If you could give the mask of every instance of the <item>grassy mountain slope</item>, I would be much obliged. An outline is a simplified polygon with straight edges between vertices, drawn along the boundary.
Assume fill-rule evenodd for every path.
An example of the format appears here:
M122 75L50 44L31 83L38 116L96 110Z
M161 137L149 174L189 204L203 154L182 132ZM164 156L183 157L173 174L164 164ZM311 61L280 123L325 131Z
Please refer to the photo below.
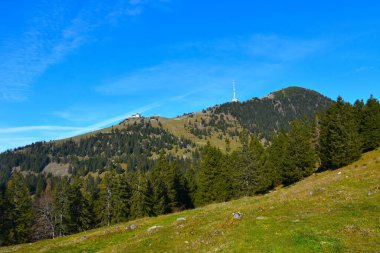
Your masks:
M173 118L167 118L155 116L142 119L137 119L133 118L125 120L118 125L82 135L72 138L74 140L79 140L97 133L109 133L113 128L122 129L129 125L142 122L151 124L156 127L162 127L175 136L186 138L199 145L206 145L208 141L214 146L225 149L225 139L227 136L230 140L232 150L238 146L238 136L243 127L264 138L269 139L273 131L277 131L282 128L286 130L290 121L301 118L304 116L311 118L316 112L325 111L332 102L332 100L315 91L299 87L290 87L271 93L267 96L260 99L254 98L243 102L235 103L226 103L208 108L200 112L186 114Z
M127 119L117 125L93 132L67 139L45 143L41 142L0 154L0 183L5 182L13 170L30 171L36 173L49 170L53 174L74 174L85 175L89 172L101 172L106 168L112 167L129 168L134 168L139 160L145 170L161 150L178 157L185 159L191 158L196 149L210 142L211 144L224 150L226 146L226 139L229 139L231 150L239 146L239 135L243 128L247 129L264 139L268 140L273 132L282 128L287 129L291 121L306 116L311 117L316 112L325 110L333 101L314 91L298 87L290 87L279 91L275 92L261 99L256 98L240 103L227 103L208 108L199 112L186 114L173 118L165 118L156 116L145 118L133 118ZM72 170L65 169L56 173L53 168L67 168L72 166Z
M243 102L235 103L226 103L209 108L200 112L188 114L174 118L162 118L158 117L148 118L149 122L159 122L163 128L178 137L184 137L197 144L204 145L209 141L214 146L225 149L225 138L229 137L232 150L238 146L239 132L244 128L257 135L268 140L274 131L279 131L281 128L287 130L291 121L305 116L311 119L316 112L325 111L333 101L317 92L307 89L299 87L289 87L284 89L274 92L263 98L254 98Z
M146 218L106 228L102 228L70 236L29 244L0 248L0 252L164 252L379 252L380 245L380 149L365 154L357 162L341 169L316 174L292 186L280 189L264 196L248 197L225 203L215 204L192 210L151 218ZM232 218L232 212L243 212L243 217L237 221ZM151 231L146 230L153 226L163 226ZM130 224L136 225L137 229L129 229ZM185 217L186 221L176 221L180 217Z

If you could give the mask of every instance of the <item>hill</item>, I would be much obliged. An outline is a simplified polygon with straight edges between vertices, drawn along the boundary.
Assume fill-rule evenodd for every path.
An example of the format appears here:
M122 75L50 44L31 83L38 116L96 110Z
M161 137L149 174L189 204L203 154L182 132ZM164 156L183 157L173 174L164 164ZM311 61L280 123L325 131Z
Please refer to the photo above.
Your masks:
M172 134L178 137L183 137L197 144L205 145L208 141L214 146L225 149L225 138L229 138L234 149L238 144L238 139L240 131L244 128L266 140L270 140L273 132L277 132L281 129L288 130L291 121L305 117L311 119L315 113L324 112L333 102L332 100L315 91L299 87L289 87L275 92L273 92L262 98L253 98L249 100L237 103L231 102L226 103L205 109L200 112L186 114L173 118L151 117L143 120L145 123L150 122L155 126L161 126ZM124 126L136 122L136 119L127 119L118 126Z
M36 173L49 172L55 175L85 175L91 172L101 173L106 168L115 168L122 170L129 168L135 169L137 160L143 170L149 169L161 150L165 150L169 154L183 159L183 163L194 156L200 148L209 142L225 151L227 138L232 149L236 149L240 144L239 136L243 128L259 136L263 141L270 140L272 134L282 129L287 130L291 121L305 116L310 118L317 112L324 112L333 101L317 92L298 87L290 87L273 93L261 99L256 98L240 103L227 103L208 108L200 112L186 114L173 118L156 117L140 118L129 118L117 125L93 132L63 140L48 142L40 142L0 154L0 185L4 184L13 170L18 170Z
M380 221L379 217L380 207L380 149L362 155L359 161L340 169L315 174L289 187L283 188L262 196L248 197L224 203L214 204L188 211L151 218L145 218L109 227L92 230L82 233L50 240L41 241L36 243L0 248L0 252L165 252L378 252L380 245ZM240 212L244 215L239 219L232 219L232 212ZM153 225L157 227L148 231ZM187 220L177 220L182 217Z

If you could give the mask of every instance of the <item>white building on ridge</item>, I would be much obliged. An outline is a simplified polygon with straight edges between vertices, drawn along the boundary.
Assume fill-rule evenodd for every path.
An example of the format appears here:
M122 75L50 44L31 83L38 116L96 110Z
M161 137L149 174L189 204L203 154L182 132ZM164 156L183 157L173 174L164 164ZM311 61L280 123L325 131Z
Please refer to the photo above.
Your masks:
M139 113L135 113L137 114L133 114L130 118L142 118L142 115Z

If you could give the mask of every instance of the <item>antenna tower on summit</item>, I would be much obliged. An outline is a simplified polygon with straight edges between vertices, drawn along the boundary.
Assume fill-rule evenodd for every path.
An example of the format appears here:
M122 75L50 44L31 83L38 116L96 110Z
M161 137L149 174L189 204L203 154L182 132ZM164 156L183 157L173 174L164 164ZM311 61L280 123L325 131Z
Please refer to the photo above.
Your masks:
M238 102L238 99L236 97L236 82L237 81L233 80L233 95L232 102Z

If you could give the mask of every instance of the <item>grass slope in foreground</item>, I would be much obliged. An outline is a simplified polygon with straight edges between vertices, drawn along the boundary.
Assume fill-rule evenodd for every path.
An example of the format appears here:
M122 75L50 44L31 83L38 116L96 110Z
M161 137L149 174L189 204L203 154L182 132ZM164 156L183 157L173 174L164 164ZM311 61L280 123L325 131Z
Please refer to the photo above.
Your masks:
M316 174L290 187L281 189L263 196L245 198L225 203L211 205L193 210L151 218L146 218L110 227L93 230L78 234L60 238L4 248L0 248L0 252L160 252L318 252L380 252L380 149L363 155L360 161L341 169ZM241 212L245 215L239 220L232 219L232 212ZM146 230L154 225L163 226L150 232ZM137 230L125 229L131 224L137 225ZM187 221L177 221L177 217L185 217Z

